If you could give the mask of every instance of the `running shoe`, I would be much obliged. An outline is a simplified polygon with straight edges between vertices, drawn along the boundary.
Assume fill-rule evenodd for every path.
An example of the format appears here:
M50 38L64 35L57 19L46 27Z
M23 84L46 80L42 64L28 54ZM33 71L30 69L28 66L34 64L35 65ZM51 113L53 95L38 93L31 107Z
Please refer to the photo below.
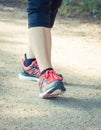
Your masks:
M24 61L24 59L22 59L22 64L21 73L17 76L19 76L19 79L26 80L39 81L40 71L36 60L33 61L30 65L26 67Z
M66 91L66 87L65 89L64 85L62 81L63 79L62 75L57 74L53 69L49 70L45 70L47 71L42 75L40 77L39 84L40 92L39 96L42 98L46 98L44 99L56 97L61 94L65 92Z

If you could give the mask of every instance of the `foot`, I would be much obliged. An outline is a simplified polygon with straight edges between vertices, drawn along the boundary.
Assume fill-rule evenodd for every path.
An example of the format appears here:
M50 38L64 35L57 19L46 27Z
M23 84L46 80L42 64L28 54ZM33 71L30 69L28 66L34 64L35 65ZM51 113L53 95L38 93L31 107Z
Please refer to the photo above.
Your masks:
M26 80L39 81L40 71L36 60L31 63L32 64L26 67L24 61L24 59L22 59L22 66L21 73L17 76L19 76L19 79Z
M66 90L62 81L63 79L63 77L55 72L54 70L47 70L44 74L40 76L39 84L40 90L40 94L38 95L42 98L46 98L44 99L55 97L65 92Z

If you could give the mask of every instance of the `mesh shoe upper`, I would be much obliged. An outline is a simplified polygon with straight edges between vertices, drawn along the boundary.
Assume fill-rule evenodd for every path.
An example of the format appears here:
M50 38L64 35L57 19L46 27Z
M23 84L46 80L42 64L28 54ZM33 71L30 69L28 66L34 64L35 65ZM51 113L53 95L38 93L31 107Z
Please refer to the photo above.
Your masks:
M36 60L31 63L32 64L27 67L26 67L24 63L24 59L22 59L22 66L24 73L29 75L34 76L39 78L40 74L40 71Z

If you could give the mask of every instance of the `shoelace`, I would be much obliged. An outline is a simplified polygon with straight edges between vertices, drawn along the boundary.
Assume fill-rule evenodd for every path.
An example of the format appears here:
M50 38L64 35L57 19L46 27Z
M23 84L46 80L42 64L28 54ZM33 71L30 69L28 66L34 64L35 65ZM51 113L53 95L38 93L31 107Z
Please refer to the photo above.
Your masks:
M44 73L46 74L42 74L44 75L42 76L43 80L46 79L49 81L47 82L52 82L58 80L63 80L62 76L58 75L54 70L48 70Z

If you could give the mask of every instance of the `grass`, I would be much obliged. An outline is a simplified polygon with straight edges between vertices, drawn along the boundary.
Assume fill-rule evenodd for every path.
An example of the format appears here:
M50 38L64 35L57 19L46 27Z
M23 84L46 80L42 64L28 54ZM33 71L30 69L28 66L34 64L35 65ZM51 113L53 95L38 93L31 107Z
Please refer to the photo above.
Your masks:
M59 10L59 15L66 16L77 16L75 15L79 16L77 15L84 16L89 16L93 18L100 19L101 19L101 0L63 0L63 3L60 9ZM16 2L27 3L27 0L16 0Z

